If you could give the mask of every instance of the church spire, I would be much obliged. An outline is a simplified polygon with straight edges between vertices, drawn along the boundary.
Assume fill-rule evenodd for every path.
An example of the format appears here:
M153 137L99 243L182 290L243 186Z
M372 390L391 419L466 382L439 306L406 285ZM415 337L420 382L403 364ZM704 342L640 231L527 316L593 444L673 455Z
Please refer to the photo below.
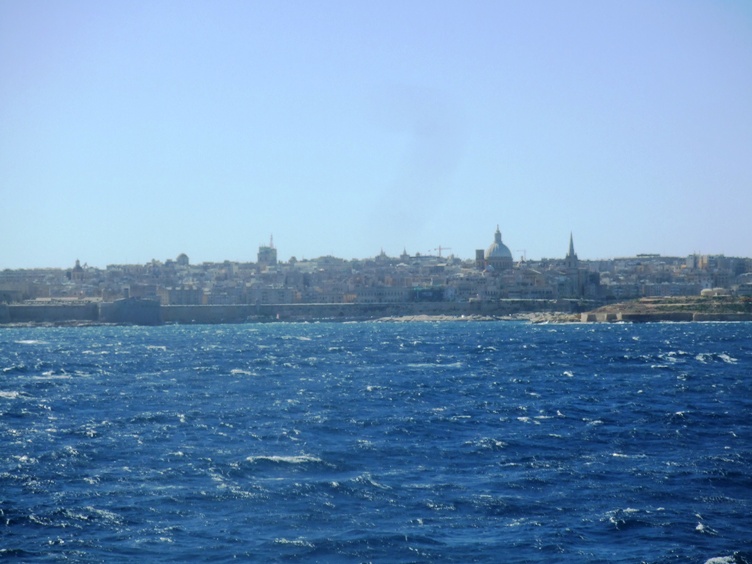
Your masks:
M570 237L569 248L568 257L572 257L576 255L575 254L573 242L573 236L571 231L570 233Z
M570 232L569 250L566 256L565 261L567 268L578 268L578 259L577 255L574 250L573 237L572 232Z

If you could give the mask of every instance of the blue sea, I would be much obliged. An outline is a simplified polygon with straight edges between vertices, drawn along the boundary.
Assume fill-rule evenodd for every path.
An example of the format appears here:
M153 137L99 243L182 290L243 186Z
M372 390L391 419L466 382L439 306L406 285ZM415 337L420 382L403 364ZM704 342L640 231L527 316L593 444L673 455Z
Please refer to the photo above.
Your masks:
M692 562L719 564L752 562L752 323L620 324L530 324L519 322L447 322L439 323L291 323L141 327L9 327L0 329L0 558L26 562L201 561L308 562Z

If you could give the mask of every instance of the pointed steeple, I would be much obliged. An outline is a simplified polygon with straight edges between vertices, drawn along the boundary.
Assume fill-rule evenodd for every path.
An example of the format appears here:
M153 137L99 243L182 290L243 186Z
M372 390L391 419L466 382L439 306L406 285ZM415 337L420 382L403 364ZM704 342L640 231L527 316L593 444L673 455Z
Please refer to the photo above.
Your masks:
M565 261L567 268L575 269L578 268L578 258L574 250L573 237L572 233L570 231L570 236L569 249L565 259Z

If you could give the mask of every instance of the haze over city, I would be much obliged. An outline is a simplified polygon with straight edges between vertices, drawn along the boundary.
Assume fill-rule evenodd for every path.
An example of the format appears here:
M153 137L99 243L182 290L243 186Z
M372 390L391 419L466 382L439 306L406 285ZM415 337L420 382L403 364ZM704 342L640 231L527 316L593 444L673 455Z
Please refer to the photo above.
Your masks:
M680 256L697 253L752 257L752 5L746 2L676 1L658 2L298 2L2 2L0 6L0 188L4 213L0 226L0 268L70 267L76 259L94 266L162 260L186 253L192 261L251 261L273 233L280 260L331 255L345 258L437 252L468 258L491 242L497 224L514 256L563 257L572 231L581 260L650 253Z

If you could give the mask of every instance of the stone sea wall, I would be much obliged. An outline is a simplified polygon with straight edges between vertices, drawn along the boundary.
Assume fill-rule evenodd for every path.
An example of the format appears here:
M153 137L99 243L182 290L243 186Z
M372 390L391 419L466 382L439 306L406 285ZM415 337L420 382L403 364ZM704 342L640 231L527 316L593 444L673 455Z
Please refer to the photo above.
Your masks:
M7 310L7 319L6 323L52 323L72 321L83 321L94 322L99 320L98 304L94 303L87 304L63 305L54 304L46 305L25 305L23 304L6 306ZM0 322L5 317L0 312Z
M635 323L656 322L698 322L721 321L752 321L752 314L744 313L712 313L690 312L661 312L639 313L615 312L589 312L582 313L580 318L581 322L631 322Z
M198 324L235 323L261 321L303 321L326 320L343 321L426 315L431 316L501 317L524 313L547 312L574 312L580 306L574 301L535 300L511 300L464 302L422 302L358 304L351 303L323 304L198 305L161 306L158 301L132 298L118 301L70 305L66 304L40 305L10 304L0 308L0 323L56 323L79 322L122 323L141 325L151 325L163 323Z
M570 312L575 310L577 306L575 302L547 300L502 300L494 302L422 302L360 304L348 303L326 304L278 304L207 306L162 306L161 311L162 321L166 323L233 323L251 321L303 321L320 320L341 321L424 315L437 316L507 316L520 313L539 312Z

